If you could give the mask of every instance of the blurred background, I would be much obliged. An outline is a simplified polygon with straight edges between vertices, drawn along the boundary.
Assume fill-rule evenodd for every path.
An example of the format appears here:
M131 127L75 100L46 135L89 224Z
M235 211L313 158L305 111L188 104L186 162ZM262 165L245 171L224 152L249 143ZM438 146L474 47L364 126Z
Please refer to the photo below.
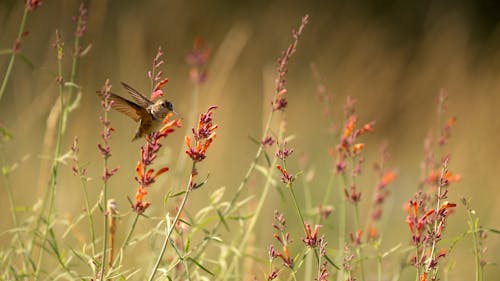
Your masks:
M205 111L209 105L219 105L214 118L219 127L218 136L198 170L202 176L210 173L209 182L193 194L187 210L193 214L207 205L206 196L221 187L226 187L226 197L230 199L258 148L248 137L260 138L274 90L275 61L291 41L291 30L299 25L302 15L309 14L309 23L290 62L287 80L287 133L296 137L289 145L295 152L289 163L291 171L314 170L314 177L310 184L314 202L319 202L334 164L327 151L337 143L330 131L331 124L342 126L342 105L348 95L354 97L361 124L376 119L376 133L364 137L366 162L360 186L367 201L376 182L376 175L370 167L379 159L378 148L386 140L392 157L387 166L396 168L397 178L390 186L391 193L384 216L384 250L399 244L406 246L410 239L402 206L415 193L421 177L420 164L424 157L423 142L428 132L436 130L437 95L444 88L450 96L446 116L458 116L450 141L443 151L451 154L450 169L462 176L462 180L450 189L449 200L458 203L460 197L470 198L483 226L499 229L500 197L497 174L500 170L498 143L500 139L500 4L496 1L360 1L153 1L86 1L89 22L81 44L93 47L78 63L76 83L82 87L82 98L78 109L70 114L63 144L64 152L70 148L74 136L78 136L80 144L80 161L86 165L93 180L88 184L91 197L98 198L102 160L96 146L100 139L100 102L95 93L108 77L113 85L113 92L127 96L119 82L124 81L146 94L151 89L147 74L159 45L165 53L164 74L170 79L164 93L183 117ZM12 141L2 144L3 164L19 163L11 178L16 205L29 208L39 200L47 183L54 142L47 125L50 109L58 98L56 75L55 29L60 30L65 45L65 73L69 73L75 22L71 18L78 13L79 1L44 1L40 7L29 13L26 28L30 33L22 40L21 51L29 63L18 58L0 105L0 122L12 133ZM110 116L113 128L111 166L120 166L120 172L111 180L110 196L116 199L122 214L129 211L127 196L133 198L137 186L133 178L142 141L130 142L136 127L127 117L113 111ZM58 216L70 221L83 212L84 205L78 179L73 176L70 162L61 169L57 195ZM192 102L194 84L190 82L186 56L197 38L203 38L204 46L210 49L206 82L201 85L196 109ZM289 222L294 219L293 210L273 190L255 235L255 256L267 258L267 245L273 241L271 224L274 209L289 210ZM151 189L146 199L153 203L148 212L154 218L175 207L161 203L166 192L180 190L187 179L185 171L168 173ZM18 30L24 6L20 1L1 0L0 5L0 49L10 48ZM472 242L468 238L461 241L451 256L450 280L473 280ZM163 141L165 147L159 161L174 168L182 151L185 132L192 124L183 127ZM326 116L318 99L317 84L311 70L312 62L333 96L331 116ZM465 208L460 204L449 220L448 238L454 237L467 230ZM498 262L499 239L493 235L487 239L489 261ZM247 195L258 194L263 181L257 172L251 179ZM0 233L12 227L10 215L4 212L0 219ZM486 279L495 281L500 275L498 266L490 266L486 268ZM0 56L0 78L4 75L9 56ZM387 266L389 274L396 269L399 256L395 255ZM324 229L335 242L334 219ZM142 220L139 234L157 223ZM4 189L0 188L0 206L8 206ZM300 242L301 231L297 229L295 241ZM125 218L121 223L124 229L130 218ZM76 230L86 234L84 224ZM262 273L258 266L254 274Z

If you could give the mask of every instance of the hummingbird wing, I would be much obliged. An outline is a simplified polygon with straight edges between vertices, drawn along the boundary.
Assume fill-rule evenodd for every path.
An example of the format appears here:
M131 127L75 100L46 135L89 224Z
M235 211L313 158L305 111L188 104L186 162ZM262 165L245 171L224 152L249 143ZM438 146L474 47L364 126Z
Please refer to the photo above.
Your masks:
M123 82L121 82L121 83L126 89L130 94L136 103L144 108L147 108L153 104L153 102L141 94L136 90L129 85Z
M145 108L143 108L135 103L124 98L118 95L112 93L108 93L110 94L109 98L112 102L111 107L112 108L128 116L137 122L142 119L144 120L151 119L150 115Z

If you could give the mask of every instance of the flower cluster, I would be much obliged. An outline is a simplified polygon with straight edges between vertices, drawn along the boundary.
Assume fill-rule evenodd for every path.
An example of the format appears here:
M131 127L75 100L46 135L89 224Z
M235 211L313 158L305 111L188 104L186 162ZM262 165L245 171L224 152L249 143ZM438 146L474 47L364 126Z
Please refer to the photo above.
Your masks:
M286 143L285 141L283 145L283 146L276 151L275 156L282 161L282 165L276 165L276 167L281 173L281 181L289 186L290 186L295 179L294 175L289 173L286 168L286 159L292 154L294 150L292 149L287 148Z
M194 146L191 146L191 139L188 135L185 138L186 149L187 147L186 154L195 162L200 162L206 158L206 152L208 148L215 138L217 133L215 131L218 127L218 125L212 123L212 115L217 106L212 106L208 108L206 113L200 114L199 120L196 129L192 128L193 137L195 142Z
M370 218L370 222L367 228L367 234L369 240L376 240L379 236L378 231L375 225L380 219L382 215L383 211L383 205L387 197L390 193L387 188L388 184L392 182L396 178L396 173L393 171L385 169L385 164L388 160L390 156L387 150L387 143L384 143L381 147L380 151L382 156L380 162L374 164L374 169L378 176L378 180L375 186L373 194L372 203L372 208Z
M157 54L153 60L152 70L148 71L147 75L151 82L151 95L150 99L153 100L163 96L162 88L169 82L168 78L162 78L163 74L163 71L157 70L164 62L162 58L163 54L162 50L160 45L157 50Z
M278 242L281 245L282 253L275 249L273 245L269 245L268 251L269 257L271 262L277 258L281 259L283 266L292 269L293 267L293 260L290 256L288 248L289 244L292 242L289 232L286 232L286 221L282 213L279 213L276 209L274 213L274 218L277 223L273 223L273 227L280 233L274 233L273 236ZM273 274L276 275L274 278L276 278L277 274Z
M358 142L358 138L366 133L375 131L373 127L374 123L373 121L366 123L359 128L357 128L358 118L354 109L355 100L348 96L344 106L344 114L346 120L340 135L339 142L331 153L336 159L335 169L337 173L346 173L347 165L347 160L350 159L352 164L352 169L350 174L351 184L348 185L350 189L344 188L344 192L347 200L356 205L361 199L361 192L357 190L357 186L354 179L361 173L361 167L365 157L359 156L364 148L364 144Z
M160 140L164 138L169 134L173 132L176 127L178 128L181 126L179 118L171 121L167 120L171 117L171 112L164 119L162 128L158 131L153 132L146 137L146 143L141 148L141 157L136 166L136 174L135 179L139 186L136 192L135 201L131 207L134 212L141 214L150 206L150 202L144 201L142 200L147 193L147 187L154 183L157 177L169 170L168 166L156 170L150 167L157 156L158 152L162 146Z
M270 136L268 136L261 140L261 144L265 147L270 147L275 143L275 139L274 139Z
M298 30L292 30L293 42L288 46L287 50L283 52L281 56L277 61L277 70L278 76L276 80L276 95L274 99L271 104L273 111L283 110L287 106L287 102L284 96L287 91L286 88L286 81L285 77L288 70L288 66L289 60L296 49L298 42L299 38L308 22L308 15L305 15L302 19L301 23Z
M109 99L110 95L111 86L108 79L107 81L106 79L104 87L100 90L101 100L101 106L104 112L104 117L101 115L100 120L103 126L103 130L101 133L101 137L103 142L98 144L97 146L102 156L106 160L111 156L111 152L110 143L111 135L114 130L110 125L110 122L107 114L110 110L113 102ZM117 167L110 169L106 166L105 166L102 177L103 181L108 181L110 177L114 175L118 171L119 167Z
M196 84L200 84L206 81L207 73L205 68L206 68L207 61L210 55L211 49L203 47L203 39L199 37L195 41L192 49L186 56L186 60L187 64L191 67L190 70L189 75L191 82Z
M432 281L436 278L437 273L436 270L439 260L445 257L447 251L443 250L437 251L437 245L441 238L448 218L457 204L445 200L448 192L447 188L450 183L446 176L449 172L447 166L449 161L446 158L437 184L436 201L436 208L427 208L427 203L430 199L421 197L422 192L417 193L414 200L409 201L407 209L408 214L406 219L411 235L412 244L417 248L416 254L412 259L412 264L423 273L419 277L426 279L428 274L432 274Z
M320 244L324 240L323 237L322 237L318 239L318 235L319 229L323 226L319 225L315 225L314 231L313 232L309 223L306 222L304 223L305 227L305 231L306 237L301 240L309 247L314 248Z
M82 3L79 7L79 13L78 15L73 17L73 18L77 23L75 34L76 37L81 38L85 33L87 29L87 24L88 20L87 9L86 9L84 4ZM75 50L75 54L79 54L81 50Z
M35 10L37 8L42 5L42 1L40 0L26 0L26 6L29 11Z

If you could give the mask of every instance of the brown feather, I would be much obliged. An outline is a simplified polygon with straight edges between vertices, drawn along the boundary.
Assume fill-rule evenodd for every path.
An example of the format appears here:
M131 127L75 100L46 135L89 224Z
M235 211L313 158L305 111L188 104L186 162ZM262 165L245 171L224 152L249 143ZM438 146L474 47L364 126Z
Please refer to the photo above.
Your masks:
M126 88L126 89L132 97L137 104L145 108L147 108L153 104L154 103L141 94L136 90L129 85L123 82L120 83Z

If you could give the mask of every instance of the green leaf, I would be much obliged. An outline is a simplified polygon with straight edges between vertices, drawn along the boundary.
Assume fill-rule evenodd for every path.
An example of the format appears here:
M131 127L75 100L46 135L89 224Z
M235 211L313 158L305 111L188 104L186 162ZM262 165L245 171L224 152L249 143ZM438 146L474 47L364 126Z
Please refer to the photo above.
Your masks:
M2 49L4 50L0 50L0 55L6 55L11 54L13 53L12 49Z
M188 252L190 247L191 237L191 235L189 235L188 234L187 239L184 249L184 252Z
M264 151L264 156L268 165L268 167L271 167L271 161L269 156L267 152L268 151Z
M203 266L197 261L194 259L190 257L188 257L188 260L192 261L193 263L199 267L204 271L212 276L215 276L212 272Z
M210 200L212 204L216 204L220 201L223 196L225 192L225 187L221 187L213 192L210 196Z
M401 243L400 243L382 254L381 257L384 258L394 252L401 247Z
M166 228L166 229L167 234L170 230L171 226L170 214L167 212L165 216Z
M168 198L174 198L178 196L182 195L186 192L185 191L181 191L179 192L172 194L174 195L169 195Z
M500 234L500 230L495 229L491 228L483 228L491 232L496 234Z
M77 84L73 82L64 82L64 86L68 87L72 87L78 89L82 88Z
M0 124L0 134L2 135L4 143L5 142L6 142L10 140L12 136L9 130L4 126Z
M24 63L26 63L31 70L35 69L34 68L34 65L26 56L21 53L19 54L18 55Z
M338 270L340 270L340 267L335 264L328 256L329 255L325 255L325 258L328 262L329 263L335 268Z
M255 138L251 136L248 136L249 139L254 143L259 146L261 145L261 142Z
M221 221L225 227L227 231L230 231L229 227L223 215L220 211L221 210L217 209L217 214L219 217Z
M204 237L204 240L213 240L219 242L221 242L222 244L223 241L220 237L216 236L208 236Z
M82 57L88 54L92 48L92 44L88 44L90 45L86 45L88 46L86 47L79 53L79 57Z

